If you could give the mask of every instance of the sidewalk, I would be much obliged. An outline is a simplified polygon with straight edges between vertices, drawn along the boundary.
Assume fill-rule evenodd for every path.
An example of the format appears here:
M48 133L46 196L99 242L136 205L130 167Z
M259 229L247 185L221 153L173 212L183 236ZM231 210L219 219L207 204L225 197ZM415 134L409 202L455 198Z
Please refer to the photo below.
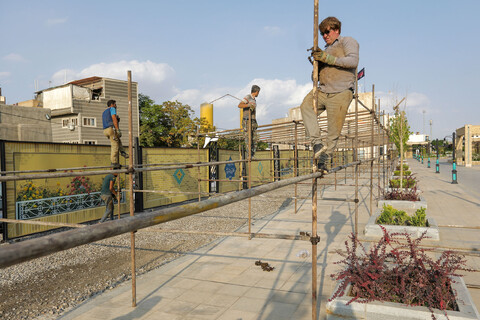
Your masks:
M195 252L189 254L156 270L137 278L137 308L131 307L131 281L91 299L65 315L60 319L244 319L312 319L311 292L311 257L303 258L296 256L300 251L307 250L311 253L311 242L301 241L225 237ZM338 268L332 263L339 260L339 256L333 252L337 249L343 249L345 241L354 228L354 202L325 201L318 200L318 233L320 237L318 248L318 297L317 314L319 319L325 319L325 303L333 291L334 284L328 276ZM433 216L439 225L479 225L480 198L462 191L463 185L452 185L446 176L435 174L434 164L429 170L414 159L408 160L420 183L420 188L428 202L427 214ZM297 234L301 231L311 232L311 200L303 200L296 215L292 206L276 214L261 220L257 220L251 229L256 232L279 234ZM480 229L467 229L440 228L441 246L480 250ZM369 190L365 187L360 189L359 230L360 235L369 216ZM354 187L338 187L336 192L333 187L323 188L319 186L319 197L354 198ZM466 284L480 284L480 274L471 272L465 279ZM254 264L258 259L276 268L271 272L266 272ZM471 268L480 269L480 257L467 256ZM469 289L478 309L480 305L480 289Z

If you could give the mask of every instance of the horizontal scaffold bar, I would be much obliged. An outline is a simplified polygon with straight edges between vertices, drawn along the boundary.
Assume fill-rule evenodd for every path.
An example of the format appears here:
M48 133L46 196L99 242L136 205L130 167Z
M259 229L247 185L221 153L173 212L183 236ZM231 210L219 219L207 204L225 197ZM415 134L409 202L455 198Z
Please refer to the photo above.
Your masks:
M194 203L187 204L176 207L161 209L132 216L120 220L116 220L83 228L57 233L43 237L17 243L7 246L3 246L0 250L0 268L4 268L16 264L64 250L123 234L192 215L239 201L293 184L302 181L322 177L322 173L318 172L307 175L287 179L263 185L253 188L217 197Z

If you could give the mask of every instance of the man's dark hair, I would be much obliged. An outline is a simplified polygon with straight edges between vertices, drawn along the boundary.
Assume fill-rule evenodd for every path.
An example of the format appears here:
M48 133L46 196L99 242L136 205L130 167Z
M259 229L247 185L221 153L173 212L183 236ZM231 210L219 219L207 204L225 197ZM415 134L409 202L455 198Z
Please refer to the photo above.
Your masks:
M114 100L110 100L107 102L107 106L110 107L116 103L116 101Z
M251 89L251 93L258 92L260 91L260 87L256 85L253 85Z
M341 22L335 17L327 17L320 23L319 28L321 33L323 34L327 29L328 28L331 30L338 30L340 34L341 32Z

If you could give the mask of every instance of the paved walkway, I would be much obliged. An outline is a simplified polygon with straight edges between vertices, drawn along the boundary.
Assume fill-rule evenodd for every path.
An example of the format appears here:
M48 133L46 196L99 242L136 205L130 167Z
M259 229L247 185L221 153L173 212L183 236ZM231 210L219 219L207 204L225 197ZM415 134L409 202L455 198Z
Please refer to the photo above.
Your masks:
M62 319L219 319L312 319L311 292L311 257L297 256L303 250L312 251L310 242L269 239L252 239L225 237L199 250L137 278L137 308L131 307L131 282L126 283L91 299L62 317ZM434 217L439 225L479 226L480 194L463 185L460 177L474 172L480 177L480 169L459 168L459 185L453 185L446 166L441 174L435 174L434 164L429 170L414 159L408 159L412 169L416 173L428 205L427 215ZM318 212L318 231L321 238L318 248L318 282L319 298L317 313L319 319L325 319L325 302L332 293L334 284L328 276L338 268L333 262L339 260L339 256L333 252L337 249L343 249L345 241L354 228L354 204L350 202L319 201ZM257 221L251 230L265 233L286 234L297 234L301 231L311 232L311 200L303 200L296 215L292 205L272 216ZM480 229L442 228L440 232L440 246L480 250ZM367 187L360 190L359 227L360 233L369 217L369 196ZM318 188L322 197L354 197L354 188L342 186L335 191L333 187ZM471 273L465 277L465 283L480 285L480 273ZM266 261L276 269L267 273L254 263L258 260ZM480 257L468 256L470 267L480 270ZM477 307L480 306L480 289L469 289Z

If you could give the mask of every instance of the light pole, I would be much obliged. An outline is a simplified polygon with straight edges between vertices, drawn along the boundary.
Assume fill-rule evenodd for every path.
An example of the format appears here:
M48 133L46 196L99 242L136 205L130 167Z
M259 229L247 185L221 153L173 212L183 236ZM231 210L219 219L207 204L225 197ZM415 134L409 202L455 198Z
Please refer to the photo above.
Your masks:
M443 139L445 139L448 137L452 137L452 182L450 183L454 184L458 184L457 178L456 161L456 134L454 131L451 136L447 136Z
M430 138L429 136L427 143L427 147L426 145L427 151L426 150L428 159L427 165L427 169L428 168L432 167L430 165L430 155L431 149L430 142Z

